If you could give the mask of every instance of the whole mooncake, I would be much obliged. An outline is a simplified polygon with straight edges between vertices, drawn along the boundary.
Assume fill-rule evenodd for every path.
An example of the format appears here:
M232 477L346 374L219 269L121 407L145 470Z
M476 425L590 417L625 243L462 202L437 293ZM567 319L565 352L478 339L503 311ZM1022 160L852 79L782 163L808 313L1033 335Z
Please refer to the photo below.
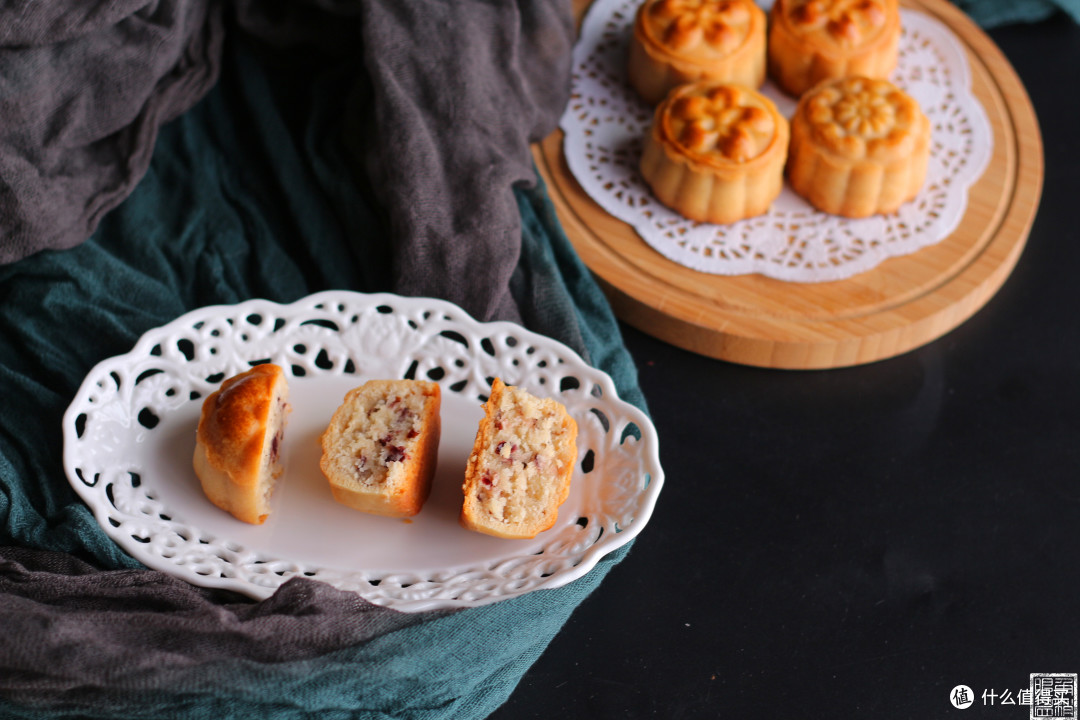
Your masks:
M898 0L776 0L771 8L768 44L768 68L770 77L785 91L797 97L823 81L850 76L858 76L887 79L896 65L901 27Z
M639 9L635 18L628 60L628 78L631 85L648 104L656 105L676 86L701 80L732 83L757 88L764 82L766 71L766 15L752 0L647 0Z
M821 211L854 218L892 212L918 193L925 179L929 155L931 130L929 121L914 99L886 80L853 77L824 83L801 98L791 122L791 139L787 173L792 189Z
M765 213L783 188L783 173L789 138L789 124L770 100L760 93L747 87L710 82L701 82L676 88L656 110L652 127L646 137L640 168L644 179L660 202L687 218L708 223L728 223Z

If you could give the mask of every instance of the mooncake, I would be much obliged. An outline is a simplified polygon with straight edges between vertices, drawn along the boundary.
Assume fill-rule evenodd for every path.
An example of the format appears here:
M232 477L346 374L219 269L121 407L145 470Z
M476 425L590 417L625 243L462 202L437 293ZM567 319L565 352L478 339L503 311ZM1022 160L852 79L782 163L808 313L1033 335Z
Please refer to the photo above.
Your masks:
M852 76L887 79L896 65L901 27L898 0L776 0L770 10L768 45L768 75L786 92L797 98L822 81Z
M757 91L746 87L712 82L700 82L676 88L656 109L652 127L645 139L640 167L643 178L660 202L687 218L708 223L728 223L762 214L767 211L783 187L783 174L789 138L788 122L778 111L773 102Z
M764 82L766 71L766 14L751 0L648 0L637 10L628 58L628 80L643 100L652 106L660 101L676 86L701 80L742 84L756 89Z
M853 77L823 83L801 98L791 122L791 142L786 174L793 190L823 212L856 218L895 211L901 204L914 198L924 183L929 159L931 134L930 122L914 99L886 80Z
M287 381L281 366L265 362L224 380L219 388L204 400L196 433L193 467L209 500L238 519L251 524L262 524L270 513L270 498L277 480L282 473L281 452L287 417L290 411Z
M576 443L577 425L562 404L551 398L539 398L520 388L505 385L500 378L495 378L466 468L462 489L463 497L459 523L467 529L502 538L529 539L556 523L559 506L567 499L577 451Z
M418 513L429 496L436 465L441 429L440 411L441 391L438 383L400 378L396 380L371 380L348 392L319 439L323 452L319 467L329 482L332 495L337 502L362 512L392 517L409 517Z

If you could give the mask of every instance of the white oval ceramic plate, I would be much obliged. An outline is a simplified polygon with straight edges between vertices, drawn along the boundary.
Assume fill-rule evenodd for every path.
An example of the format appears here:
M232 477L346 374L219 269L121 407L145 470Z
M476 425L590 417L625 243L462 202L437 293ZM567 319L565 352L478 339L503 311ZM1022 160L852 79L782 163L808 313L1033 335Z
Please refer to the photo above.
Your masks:
M648 521L663 482L655 429L645 414L618 398L611 377L589 366L567 346L507 322L479 323L455 305L439 300L330 290L284 305L262 300L198 309L145 334L130 353L100 362L88 375L64 417L64 465L67 476L107 534L141 563L201 586L227 588L261 600L293 576L310 577L359 594L375 604L411 611L482 605L538 589L558 587L584 575L603 557L636 536ZM554 527L531 540L503 540L464 530L458 524L463 473L492 377L558 399L578 422L578 455L569 495ZM434 379L443 387L442 438L431 497L418 515L407 520L369 516L336 503L319 468L319 436L347 391L370 378ZM272 498L272 514L261 527L245 524L208 502L192 469L196 425L203 400L225 378L266 360L282 365L289 377L291 412L284 442L285 471Z

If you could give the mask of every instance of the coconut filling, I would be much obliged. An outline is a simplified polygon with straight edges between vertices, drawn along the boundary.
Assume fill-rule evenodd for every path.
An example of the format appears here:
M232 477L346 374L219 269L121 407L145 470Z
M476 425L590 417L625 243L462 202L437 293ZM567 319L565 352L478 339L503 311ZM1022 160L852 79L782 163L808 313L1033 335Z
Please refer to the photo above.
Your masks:
M528 521L548 507L552 495L558 490L551 481L559 475L565 463L557 453L565 428L545 406L545 402L531 396L519 394L508 387L493 417L492 433L486 446L487 451L478 458L479 481L476 496L479 505L495 519L505 524L516 524Z
M340 451L332 458L337 472L348 477L357 485L367 490L393 486L404 471L405 464L415 452L418 437L422 428L422 414L426 397L422 392L402 395L357 398L357 406L348 421L340 430Z

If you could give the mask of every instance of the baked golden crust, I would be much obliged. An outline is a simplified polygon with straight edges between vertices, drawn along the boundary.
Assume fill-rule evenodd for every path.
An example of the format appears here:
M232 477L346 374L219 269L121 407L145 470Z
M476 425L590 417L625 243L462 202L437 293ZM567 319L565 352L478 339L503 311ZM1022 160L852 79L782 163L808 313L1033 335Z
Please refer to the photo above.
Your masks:
M648 104L656 104L678 85L703 80L732 83L757 88L764 82L766 67L766 15L752 0L646 0L636 14L628 61L628 78L631 85Z
M348 392L319 439L323 452L319 467L329 482L332 494L337 502L362 512L391 517L410 517L420 512L429 495L436 468L441 429L441 387L435 382L403 379L399 380L371 380Z
M278 462L284 420L289 408L287 402L287 382L282 368L266 362L225 380L218 389L204 400L196 433L196 446L192 464L209 500L244 522L261 525L269 514L268 498L272 481L282 471Z
M702 222L728 223L765 213L783 187L783 172L789 137L788 123L769 99L755 90L740 86L704 81L676 88L656 110L652 128L646 137L641 163L641 173L659 201L688 218Z
M563 405L552 399L540 399L512 386L506 386L500 378L495 378L478 427L475 443L469 458L462 487L463 499L459 522L466 529L501 538L514 539L531 538L553 526L557 519L558 509L568 497L577 450L576 441L577 425Z
M917 194L925 179L930 147L931 130L929 121L915 100L887 80L854 77L824 82L801 98L791 122L791 144L786 172L793 190L824 212L855 218L894 211Z
M783 90L797 97L824 80L855 76L886 79L896 66L901 27L898 0L776 0L771 8L768 44L768 73Z

